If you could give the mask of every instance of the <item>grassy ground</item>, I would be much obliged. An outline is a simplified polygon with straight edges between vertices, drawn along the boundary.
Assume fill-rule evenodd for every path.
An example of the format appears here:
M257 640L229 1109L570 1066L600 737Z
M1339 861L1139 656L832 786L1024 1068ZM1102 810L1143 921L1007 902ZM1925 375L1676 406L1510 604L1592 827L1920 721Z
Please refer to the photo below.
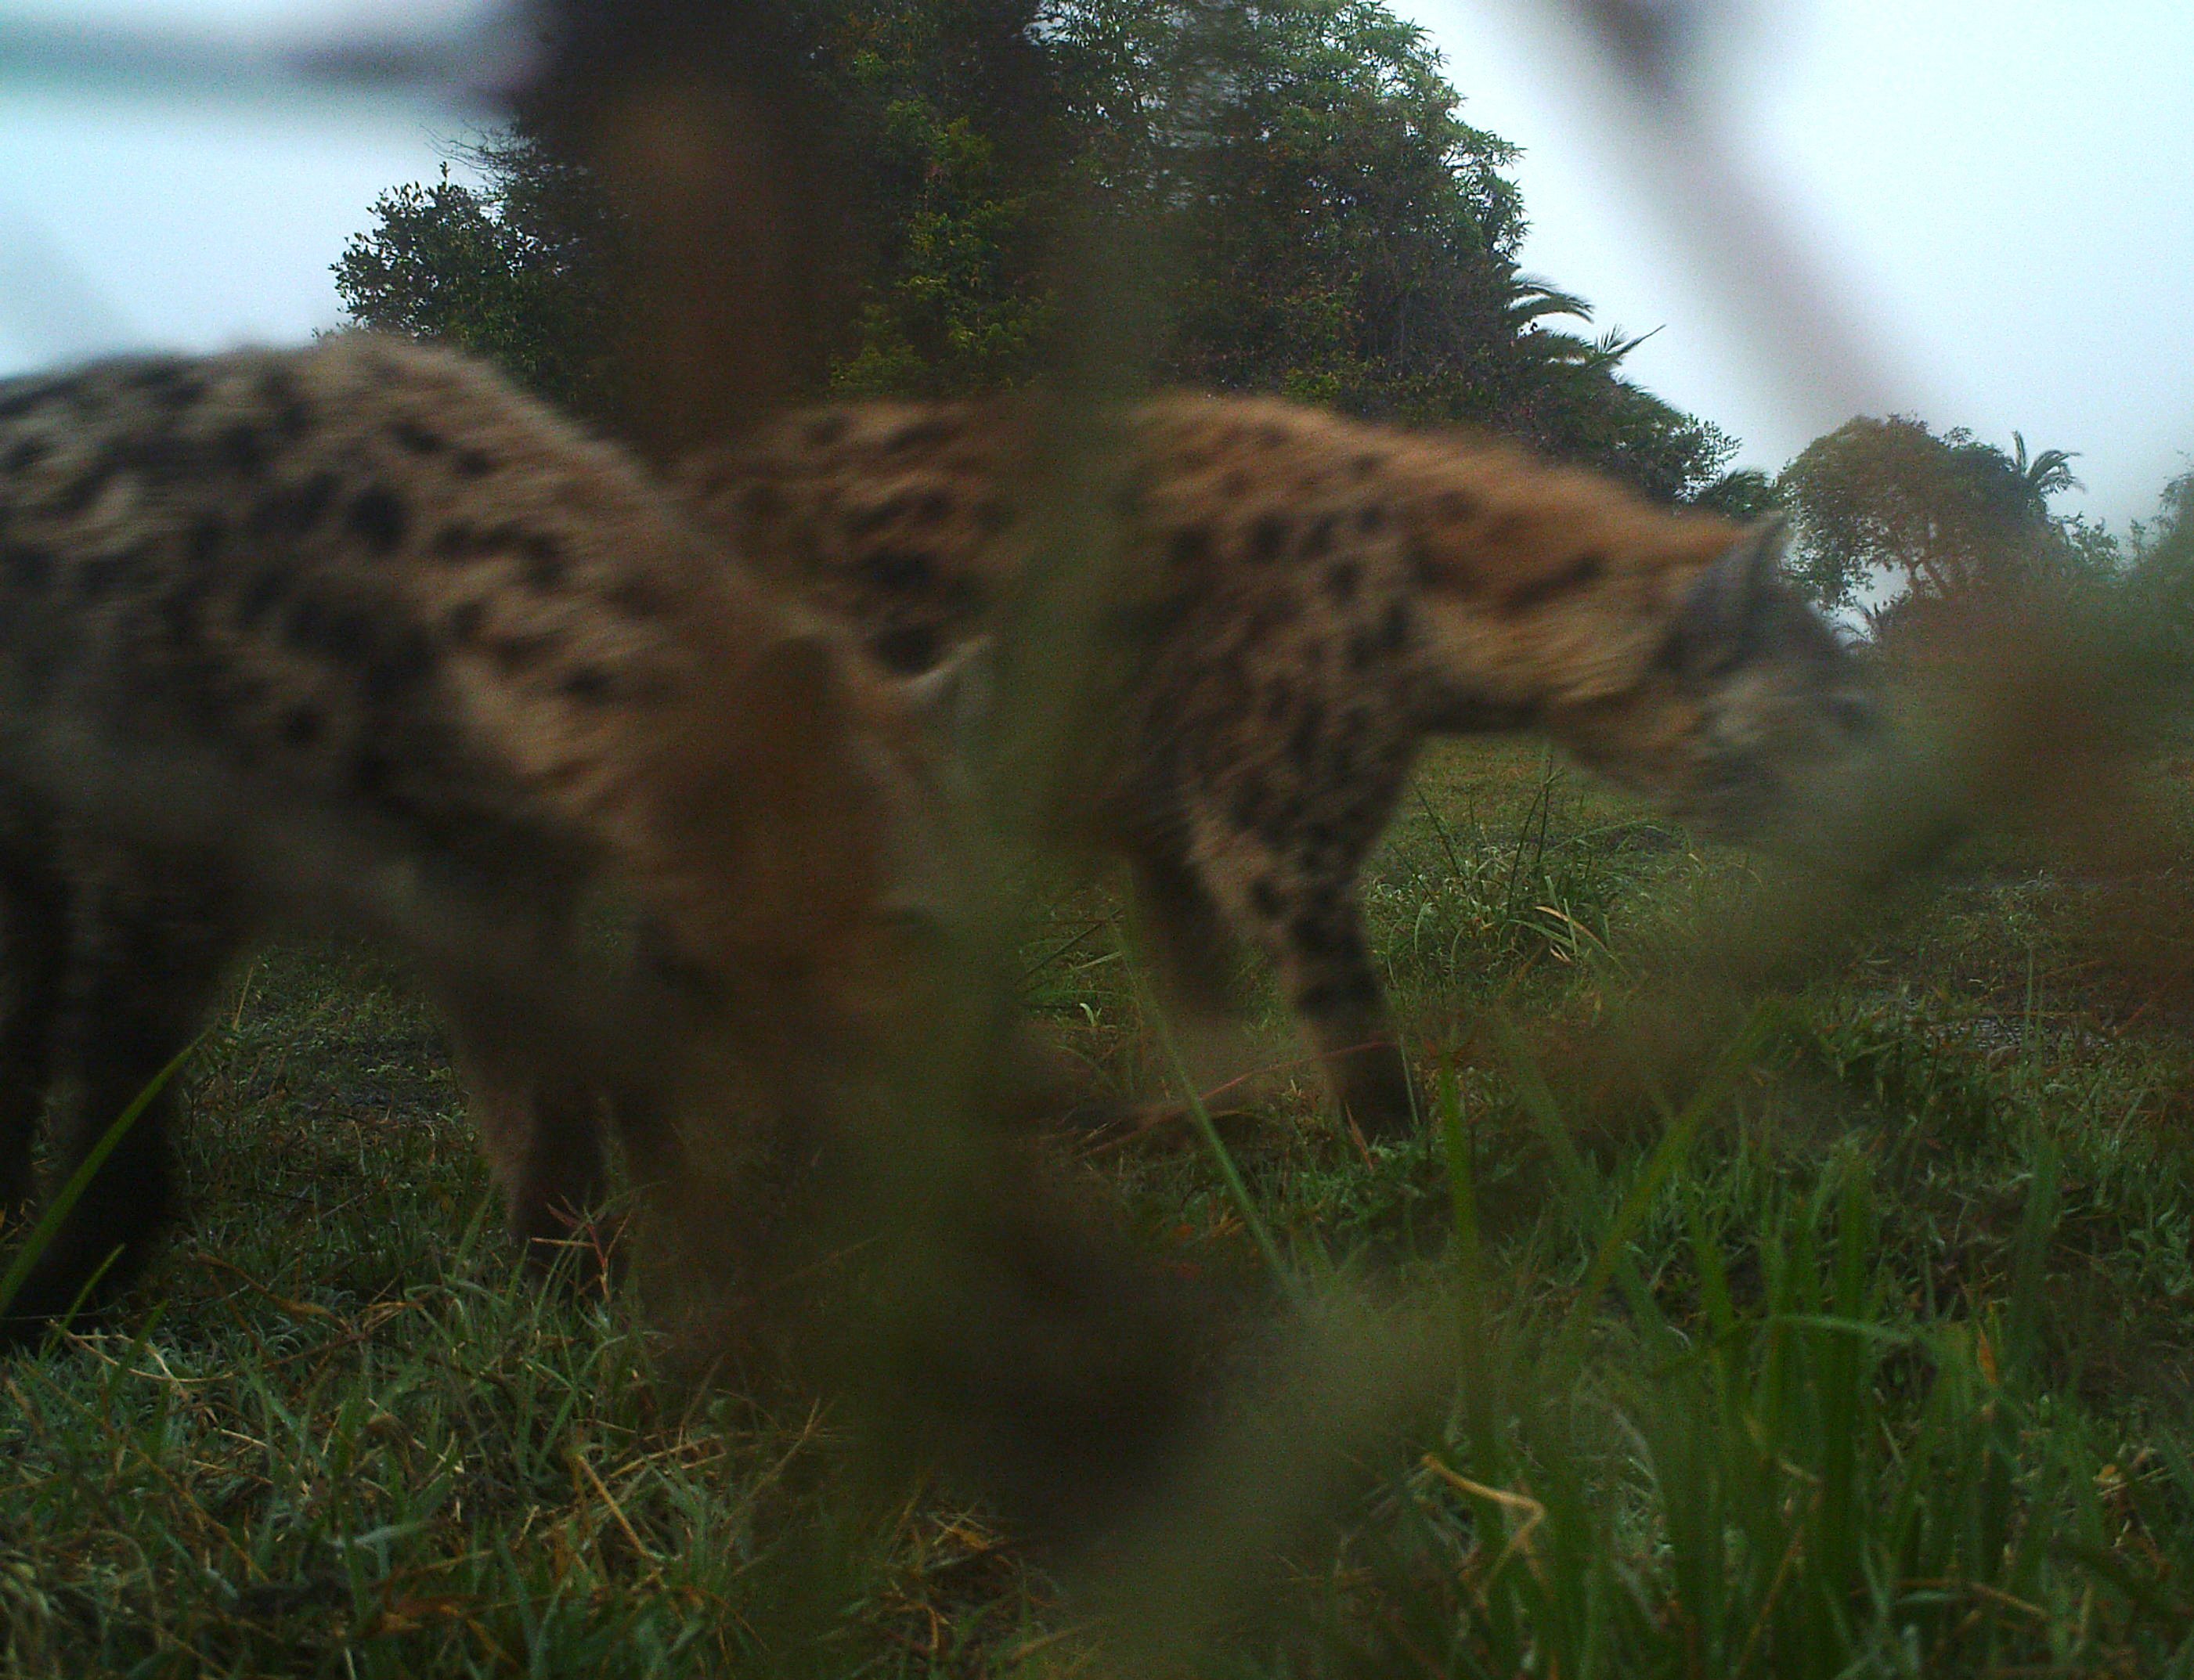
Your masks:
M1255 1281L1261 1218L1296 1279L1354 1273L1436 1291L1467 1332L1456 1394L1432 1423L1380 1446L1340 1520L1292 1551L1283 1580L1188 1660L1215 1674L2194 1674L2194 1159L2185 1145L2190 1058L2180 1030L2082 938L2092 888L1994 863L1944 889L1757 1029L1723 1063L1720 1099L1617 1127L1579 1126L1562 1035L1637 966L1631 935L1709 895L1741 892L1745 870L1553 772L1536 748L1502 745L1437 754L1367 884L1376 939L1444 1107L1424 1144L1370 1152L1322 1116L1307 1077L1282 1071L1224 1131L1249 1194L1245 1210L1185 1123L1076 1147L1178 1268ZM122 1333L79 1338L0 1370L0 1667L54 1674L881 1673L1074 1671L1102 1658L1035 1559L985 1517L931 1493L881 1499L828 1412L762 1413L730 1396L670 1412L623 1308L542 1299L514 1279L433 1026L390 972L362 958L276 954L252 968L188 1075L189 1221ZM1100 1082L1136 1097L1163 1090L1108 899L1088 892L1062 900L1029 949L1030 999ZM1289 1053L1267 996L1251 1029L1277 1064ZM1513 1046L1484 1027L1496 1012L1523 1024Z

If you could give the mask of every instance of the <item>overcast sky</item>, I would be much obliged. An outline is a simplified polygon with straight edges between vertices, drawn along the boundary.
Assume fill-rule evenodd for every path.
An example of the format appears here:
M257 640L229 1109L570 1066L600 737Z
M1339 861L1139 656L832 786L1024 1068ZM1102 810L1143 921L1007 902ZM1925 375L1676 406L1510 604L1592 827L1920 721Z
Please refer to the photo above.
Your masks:
M1526 266L1596 303L1600 324L1659 333L1632 358L1636 377L1744 439L1746 461L1772 468L1852 407L1902 407L2006 444L2019 427L2032 446L2079 449L2088 508L2118 525L2145 513L2194 449L2194 10L2190 0L1803 0L1748 8L1703 85L1704 102L1774 228L1823 279L1860 353L1830 355L1779 327L1735 335L1727 253L1700 264L1697 175L1631 167L1661 154L1538 0L1399 0L1441 46L1471 119L1526 148L1518 172L1532 224ZM477 0L0 0L0 370L27 367L116 346L294 341L339 318L328 269L381 189L429 176L477 117L422 96L256 94L236 99L29 74L20 32L83 23L265 43L381 30L429 43L490 9ZM1754 284L1750 300L1772 305L1789 288ZM1747 244L1733 266L1756 276Z

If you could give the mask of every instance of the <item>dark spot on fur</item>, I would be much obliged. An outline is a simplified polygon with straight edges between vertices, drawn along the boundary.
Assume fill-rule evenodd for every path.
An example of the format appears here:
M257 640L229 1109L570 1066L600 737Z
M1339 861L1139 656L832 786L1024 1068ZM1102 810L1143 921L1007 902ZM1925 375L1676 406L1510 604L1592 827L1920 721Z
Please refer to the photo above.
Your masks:
M326 638L327 608L316 596L306 595L294 602L284 616L282 628L283 638L293 646L311 650L320 648Z
M1267 686L1263 708L1266 722L1276 725L1284 720L1293 707L1295 697L1293 685L1284 676L1273 679Z
M914 511L914 518L917 523L932 525L942 523L948 518L953 509L953 497L947 492L938 489L927 493L920 498Z
M458 520L444 525L432 539L429 553L439 559L452 560L464 557L475 551L480 542L479 534L475 527L467 521Z
M1456 593L1467 595L1474 592L1474 579L1464 569L1444 567L1436 552L1422 538L1413 538L1407 548L1405 560L1412 582L1421 587L1438 587Z
M1302 551L1305 559L1314 561L1323 559L1333 548L1339 520L1336 515L1326 514L1315 519L1305 538Z
M563 692L582 703L594 704L604 702L612 697L615 688L614 679L606 672L596 667L579 666L568 672L560 681L560 686Z
M1378 453L1367 451L1354 456L1350 463L1350 473L1354 478L1364 479L1373 476L1385 465L1385 458Z
M485 604L478 599L460 604L448 613L445 621L445 628L451 638L461 645L476 640L483 628L485 616Z
M1012 524L1013 513L1008 505L1000 497L990 495L978 501L973 510L974 519L979 530L986 535L993 535Z
M1438 518L1451 523L1467 520L1474 517L1478 511L1478 503L1470 495L1459 490L1448 490L1436 497L1433 505L1435 513Z
M1377 532L1383 528L1387 519L1384 508L1375 504L1366 506L1359 509L1356 516L1356 523L1358 531L1367 535Z
M157 483L170 483L183 478L203 476L208 467L208 456L203 443L178 435L173 429L164 427L113 446L112 452L117 468L140 473Z
M1277 920L1284 909L1284 898L1269 877L1261 876L1252 882L1249 893L1251 906L1257 915L1268 920Z
M870 645L877 659L890 669L907 675L917 674L935 666L939 655L939 638L934 629L925 625L897 628L874 639Z
M11 380L0 386L0 420L15 419L51 401L63 399L68 395L73 381L32 378L28 380Z
M1371 628L1358 628L1349 637L1347 656L1348 668L1353 674L1361 675L1369 672L1380 663L1387 650L1379 634Z
M738 499L739 512L745 519L759 523L769 523L779 518L785 512L786 503L784 495L777 486L766 483L755 483L744 489Z
M1324 709L1314 700L1306 700L1302 705L1289 741L1288 751L1290 760L1299 765L1307 762L1315 750L1318 741L1325 726Z
M1379 1001L1377 982L1369 972L1359 969L1327 978L1305 989L1295 1000L1296 1010L1312 1019L1356 1016L1376 1006Z
M247 421L235 421L222 429L217 444L221 461L231 471L241 476L254 477L264 471L270 458L270 451L257 426Z
M1211 550L1211 537L1208 528L1198 525L1177 528L1168 540L1167 559L1169 565L1177 570L1186 570L1200 566L1207 560Z
M33 467L50 452L50 444L43 438L29 437L19 441L9 450L4 465L9 473L23 473Z
M400 498L385 484L376 483L360 493L350 506L346 522L348 529L360 538L374 553L385 556L393 552L402 541L408 525L408 513Z
M1502 610L1511 613L1527 611L1561 595L1591 585L1604 576L1607 569L1603 557L1588 550L1561 566L1517 587L1502 599Z
M55 511L64 519L82 516L120 470L120 455L112 448L101 449L90 465L72 480L55 502Z
M126 580L130 569L129 560L121 553L93 556L80 562L72 576L75 593L79 600L89 605L103 600Z
M1262 424L1257 428L1256 436L1258 443L1266 449L1276 449L1284 446L1289 439L1289 433L1285 427L1277 422L1268 421Z
M1383 651L1391 655L1398 655L1408 648L1413 639L1413 624L1410 609L1406 602L1397 600L1390 605L1383 616L1379 633L1379 641Z
M364 672L365 690L370 702L381 704L416 688L434 668L434 651L427 637L415 628L406 628L373 649L366 659Z
M286 596L291 579L288 569L278 565L261 567L253 576L238 598L236 616L238 625L245 629L253 627Z
M1278 559L1285 548L1290 528L1287 518L1277 513L1265 513L1254 521L1249 533L1247 551L1249 559L1254 563L1269 564Z
M1289 943L1298 951L1313 959L1329 959L1346 948L1347 941L1328 917L1314 915L1297 916L1288 925L1287 934Z
M1335 564L1326 572L1324 581L1327 593L1336 604L1345 605L1354 599L1360 582L1361 570L1359 564L1353 560L1345 560Z
M321 521L334 502L339 485L335 473L325 470L298 485L282 487L264 496L255 506L249 521L249 528L255 536L300 537L307 534Z
M377 798L386 794L392 784L395 766L388 754L379 747L369 746L359 750L351 761L350 779L354 790L365 797Z
M934 580L936 569L933 557L918 550L884 549L863 558L859 569L864 578L876 588L896 593L925 590Z
M0 571L3 571L9 587L30 592L43 591L51 580L55 567L54 555L43 548L26 544L9 544L0 549Z
M1251 642L1263 640L1279 629L1295 622L1301 614L1298 605L1292 593L1277 593L1260 601L1250 612L1244 624L1245 638Z
M123 381L126 387L142 392L158 406L176 411L200 401L206 394L204 380L189 372L189 364L181 361L160 362L140 369Z
M1249 486L1249 474L1238 468L1234 468L1223 474L1220 484L1220 495L1231 501L1238 500L1248 493Z
M854 511L846 517L845 528L849 535L858 539L866 537L907 516L912 506L912 498L906 494L899 494Z
M322 714L313 706L302 702L290 705L284 711L279 726L280 737L285 746L296 750L307 749L317 743L324 733L325 720Z
M452 456L452 468L457 477L463 479L475 480L487 476L495 470L496 464L492 456L475 446L460 446Z
M836 444L846 435L849 424L847 417L842 413L834 411L817 416L808 423L804 439L809 446L818 448L827 448Z
M640 581L628 581L618 584L606 592L603 597L606 603L616 611L631 618L645 620L660 616L665 605L659 593L652 585Z
M951 439L954 429L951 422L940 417L933 416L916 420L899 428L885 441L885 449L894 453L903 453L943 443Z
M423 456L437 453L445 446L439 434L411 419L400 419L391 423L388 429L396 443L411 455Z
M540 632L529 634L511 635L497 639L488 645L488 650L499 667L507 673L515 674L536 663L553 652L561 645L562 637L554 632Z
M209 571L218 559L225 542L226 530L223 520L216 514L204 514L193 521L185 538L183 559L186 567L195 572L203 573Z
M279 434L287 441L294 442L304 437L312 428L312 414L288 370L276 367L265 371L259 379L259 395L270 414Z
M561 586L568 574L568 564L561 544L554 536L543 533L529 533L522 539L520 547L524 558L522 570L523 581L529 588L538 593L548 593Z

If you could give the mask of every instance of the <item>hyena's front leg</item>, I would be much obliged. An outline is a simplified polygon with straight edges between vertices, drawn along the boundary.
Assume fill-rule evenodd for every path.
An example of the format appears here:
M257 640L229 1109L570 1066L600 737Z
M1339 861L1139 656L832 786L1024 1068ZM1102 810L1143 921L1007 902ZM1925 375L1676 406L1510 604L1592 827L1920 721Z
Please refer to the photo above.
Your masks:
M223 890L171 860L130 858L88 867L76 900L76 923L56 1053L61 1068L79 1087L52 1150L52 1187L63 1184L162 1069L188 1044L242 939ZM20 1339L66 1312L80 1297L95 1304L112 1296L141 1270L171 1210L173 1165L166 1129L177 1100L172 1086L157 1095L122 1138L66 1217L9 1308L2 1335Z
M1205 835L1198 857L1214 894L1274 964L1284 998L1320 1058L1322 1069L1341 1106L1367 1138L1395 1139L1412 1136L1414 1110L1410 1079L1365 938L1353 883L1357 856L1317 837L1301 845L1277 845L1262 834L1237 829Z
M0 1217L12 1225L36 1190L32 1164L34 1139L49 1095L55 1041L67 980L72 888L54 855L50 834L27 817L8 824L0 836Z

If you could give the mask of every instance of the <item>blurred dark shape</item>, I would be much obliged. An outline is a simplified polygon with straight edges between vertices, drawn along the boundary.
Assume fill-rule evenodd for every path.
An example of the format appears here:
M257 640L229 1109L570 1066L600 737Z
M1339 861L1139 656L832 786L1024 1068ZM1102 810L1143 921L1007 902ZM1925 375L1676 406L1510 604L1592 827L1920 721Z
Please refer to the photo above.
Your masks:
M1664 88L1673 82L1694 46L1705 8L1695 0L1579 0L1578 9L1634 78L1649 86Z
M845 1391L877 1430L879 1461L899 1480L933 1463L1032 1527L1070 1536L1146 1498L1185 1441L1209 1320L1182 1311L1156 1270L1083 1201L1002 1144L990 1072L1011 1060L1014 914L988 867L978 812L965 846L933 860L970 914L933 924L926 951L875 955L896 1028L873 1068L841 1070L859 1092L742 1143L739 1117L781 1111L766 1096L782 1073L727 1069L715 1098L729 1125L670 1193L685 1275L658 1280L686 1369L717 1366L750 1385L775 1372ZM733 433L818 383L829 344L849 307L847 251L859 226L835 110L812 71L824 8L571 1L553 8L550 67L521 116L544 143L594 173L618 226L610 307L619 321L608 368L613 420L659 459ZM1064 332L1057 376L1064 393L1094 397L1135 379L1138 277L1094 255L1081 271L1110 283L1090 302L1088 333ZM1057 573L1102 588L1111 456L1101 445L1047 458ZM1013 669L1011 711L1048 754L1059 733L1043 725L1074 689L1056 674L1079 668L1085 607L1071 589ZM1010 87L1031 14L1020 5L969 4L966 52ZM788 720L787 754L801 750L797 723Z
M828 355L855 309L864 217L860 186L872 172L830 83L824 44L841 20L830 4L709 3L709 0L546 0L550 49L543 76L520 107L520 123L596 175L621 227L612 292L618 327L612 355L618 425L658 459L740 432L762 414L820 387ZM1028 0L964 0L959 66L1001 110L1036 106Z
M816 284L832 267L822 255L843 231L827 158L828 117L809 97L799 37L784 7L686 0L571 0L545 8L551 47L543 76L520 106L522 119L596 175L623 224L612 290L617 322L612 379L621 427L646 451L662 459L790 400L814 376L831 305Z

